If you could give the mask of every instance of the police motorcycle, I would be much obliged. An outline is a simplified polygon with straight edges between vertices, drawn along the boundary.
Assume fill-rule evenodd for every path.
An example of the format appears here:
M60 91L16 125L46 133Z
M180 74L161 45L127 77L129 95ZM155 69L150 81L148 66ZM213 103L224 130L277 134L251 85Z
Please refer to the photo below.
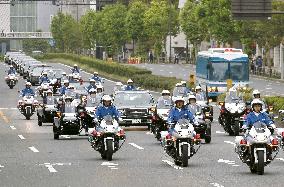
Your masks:
M183 167L187 167L188 165L188 159L189 159L195 154L196 154L200 147L201 140L200 138L200 134L196 134L193 126L188 119L180 119L175 125L174 131L173 131L172 135L168 133L165 137L162 134L162 146L163 146L166 153L173 158L176 165L182 165Z
M98 151L101 155L102 159L106 159L111 162L114 153L119 150L124 143L126 139L125 133L123 129L119 127L119 125L117 121L110 115L107 115L103 117L103 119L99 122L99 126L90 133L89 136L88 140L91 144L91 146L94 150Z
M37 110L38 121L38 125L41 126L42 126L43 123L52 123L54 122L54 118L56 115L58 110L56 106L56 101L54 97L49 95L45 97L46 102L42 104L39 104L39 106ZM48 93L52 93L51 89L50 91L49 89Z
M210 143L211 141L211 121L206 114L202 109L203 109L201 105L197 103L195 104L191 104L192 100L193 100L197 98L193 95L189 95L189 103L188 107L191 113L195 116L195 120L197 121L197 124L194 124L194 129L196 133L200 134L200 138L205 140L205 143Z
M6 76L5 78L6 84L10 87L8 88L13 89L13 87L17 84L18 80L18 77L14 74L10 74Z
M245 119L243 117L247 110L246 105L247 104L243 101L242 96L239 96L234 88L231 88L227 94L226 95L225 102L219 102L220 112L219 119L218 117L219 122L227 133L231 136L238 136L240 132L242 132L243 131L241 127Z
M155 118L156 118L151 125L151 130L155 137L158 141L161 141L161 132L163 131L167 131L168 127L168 126L167 122L170 110L172 108L173 104L170 98L169 100L165 100L162 102L158 102L157 104L157 108Z
M37 91L41 97L46 97L46 94L48 90L53 90L52 86L49 85L51 84L47 82L43 82L41 85L36 88Z
M79 135L82 130L82 127L80 123L80 118L76 110L77 104L78 103L73 102L72 103L73 99L71 96L67 95L64 98L64 102L61 106L61 108L59 112L58 111L55 117L54 116L53 129L54 139L59 139L59 136L62 135Z
M36 109L38 106L38 102L34 97L34 95L30 94L26 94L23 98L18 101L18 103L17 107L21 113L22 114L26 117L27 120L30 120L30 118L34 113Z
M236 136L235 143L235 151L238 155L240 160L248 165L250 169L251 173L256 173L259 175L264 175L264 167L271 163L277 155L279 151L279 141L277 137L272 137L270 129L262 122L255 122L251 128L247 130L246 135L245 133L246 138L242 136Z

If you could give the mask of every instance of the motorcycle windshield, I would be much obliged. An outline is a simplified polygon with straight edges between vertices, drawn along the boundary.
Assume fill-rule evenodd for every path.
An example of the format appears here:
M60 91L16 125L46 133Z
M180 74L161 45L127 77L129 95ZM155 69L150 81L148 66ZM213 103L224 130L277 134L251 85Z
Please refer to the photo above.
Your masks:
M181 127L181 129L188 129L189 128L189 124L190 124L189 120L182 118L184 119L180 119L179 118L178 123Z
M170 99L166 99L158 101L157 106L158 109L170 109L172 106L172 100Z
M25 98L28 99L32 98L33 96L34 95L30 93L26 93L28 94L25 94Z
M98 106L99 103L98 98L88 98L86 105L86 107L94 107Z
M106 117L105 115L103 119L105 120L106 125L113 125L113 117L110 115L106 115Z
M264 133L265 132L266 124L265 124L261 122L257 122L253 124L253 126L255 129L257 133Z
M206 100L203 94L201 94L197 93L196 96L196 101L206 101Z
M70 103L71 104L67 103L65 105L65 109L64 113L76 113L76 107L74 106Z
M51 96L47 96L47 103L45 104L50 105L54 105L55 104L54 99L55 98Z

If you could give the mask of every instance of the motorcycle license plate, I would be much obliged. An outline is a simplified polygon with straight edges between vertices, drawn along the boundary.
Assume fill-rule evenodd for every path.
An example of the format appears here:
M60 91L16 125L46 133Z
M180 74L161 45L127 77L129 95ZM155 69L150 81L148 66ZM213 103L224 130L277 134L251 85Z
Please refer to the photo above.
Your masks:
M132 119L132 123L141 123L141 119Z

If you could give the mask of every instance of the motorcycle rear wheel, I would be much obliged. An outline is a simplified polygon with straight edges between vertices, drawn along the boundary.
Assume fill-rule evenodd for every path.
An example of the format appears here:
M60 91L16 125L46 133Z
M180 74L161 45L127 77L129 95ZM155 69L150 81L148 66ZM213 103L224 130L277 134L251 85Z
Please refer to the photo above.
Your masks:
M111 140L107 140L106 143L107 150L106 151L106 158L109 162L110 161L112 160L113 150L113 141Z
M59 134L58 133L54 133L54 139L57 140L59 139Z
M258 160L257 167L257 174L259 175L263 175L264 173L264 151L257 151Z
M182 160L182 165L183 167L187 167L188 165L188 146L189 145L186 144L182 145L181 150L182 154L181 152Z

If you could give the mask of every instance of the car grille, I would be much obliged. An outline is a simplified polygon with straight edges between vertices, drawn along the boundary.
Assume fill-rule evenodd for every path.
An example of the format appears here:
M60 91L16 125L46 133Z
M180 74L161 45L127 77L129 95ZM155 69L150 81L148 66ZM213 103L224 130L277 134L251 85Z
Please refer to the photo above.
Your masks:
M144 116L148 115L148 109L126 109L125 111L125 115L128 117L135 117Z

